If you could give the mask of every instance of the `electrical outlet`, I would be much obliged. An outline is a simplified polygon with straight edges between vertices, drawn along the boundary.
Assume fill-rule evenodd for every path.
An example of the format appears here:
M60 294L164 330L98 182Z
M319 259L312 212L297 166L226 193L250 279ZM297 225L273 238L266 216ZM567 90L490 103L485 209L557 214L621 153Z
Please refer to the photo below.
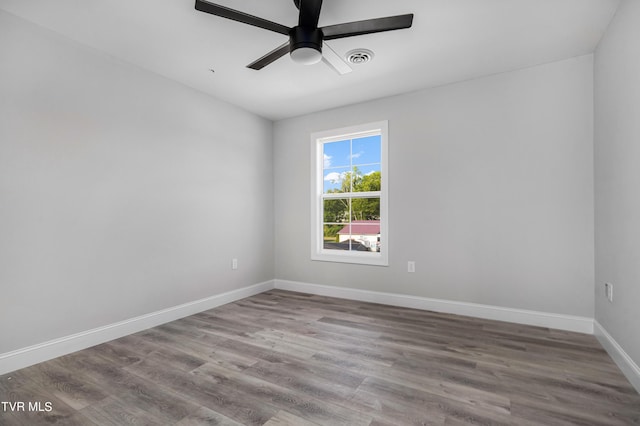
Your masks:
M233 270L237 270L238 268L238 260L237 258L233 258L232 261L232 268Z
M409 273L414 273L415 271L415 261L408 261L408 269L407 269Z
M605 282L605 295L608 300L612 303L613 301L613 286L612 284L607 282L606 284Z

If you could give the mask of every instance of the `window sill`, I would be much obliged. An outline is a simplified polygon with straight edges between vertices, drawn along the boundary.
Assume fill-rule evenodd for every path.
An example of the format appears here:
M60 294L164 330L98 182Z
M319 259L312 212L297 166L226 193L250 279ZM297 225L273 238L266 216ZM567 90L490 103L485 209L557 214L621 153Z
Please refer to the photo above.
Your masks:
M368 252L364 253L330 253L323 252L319 253L312 253L311 258L312 261L319 261L339 263L357 264L375 266L388 266L388 259L381 254Z

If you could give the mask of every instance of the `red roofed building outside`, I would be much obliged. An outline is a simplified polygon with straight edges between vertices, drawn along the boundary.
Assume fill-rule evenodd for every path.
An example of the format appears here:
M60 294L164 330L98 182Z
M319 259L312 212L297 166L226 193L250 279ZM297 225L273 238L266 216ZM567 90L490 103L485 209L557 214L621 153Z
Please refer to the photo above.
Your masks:
M351 240L349 239L358 241L373 251L379 251L380 231L380 220L357 220L351 222L351 225L346 225L338 232L339 242Z

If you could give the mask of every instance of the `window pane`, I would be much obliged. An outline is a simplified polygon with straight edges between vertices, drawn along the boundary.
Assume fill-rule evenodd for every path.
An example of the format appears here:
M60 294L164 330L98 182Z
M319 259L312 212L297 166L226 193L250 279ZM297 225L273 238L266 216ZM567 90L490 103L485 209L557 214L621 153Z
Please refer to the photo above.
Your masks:
M354 251L371 251L367 242L363 240L362 241L356 240L352 234L352 230L353 226L349 224L339 225L338 226L325 224L324 228L325 230L325 237L323 246L325 250Z
M349 222L350 200L346 199L330 199L323 201L323 215L324 219L323 222L332 224L347 223Z
M347 235L347 241L349 236L350 228L350 224L324 224L324 242L323 247L327 250L349 250L349 244L344 244L341 240L342 236Z
M323 187L324 188L323 193L351 192L351 175L349 167L342 167L340 168L335 168L324 170L323 178L324 182Z
M340 243L332 241L325 241L323 247L326 250L348 251L350 251L352 247L356 247L356 245L352 245L349 241L342 242Z
M365 251L380 252L380 221L355 221L350 224L324 224L324 249L329 250L358 251Z
M354 166L352 176L353 183L352 192L358 192L381 191L381 177L380 164L374 165Z
M351 222L360 221L380 221L380 198L352 198L351 209Z
M327 169L339 167L346 167L350 166L350 152L351 148L350 144L350 140L346 140L342 141L323 143L323 169Z
M352 140L352 165L377 164L381 164L381 138L378 134L377 136L371 136Z
M371 220L371 221L353 221L350 228L350 240L352 241L351 250L368 251L379 251L380 231L380 221Z

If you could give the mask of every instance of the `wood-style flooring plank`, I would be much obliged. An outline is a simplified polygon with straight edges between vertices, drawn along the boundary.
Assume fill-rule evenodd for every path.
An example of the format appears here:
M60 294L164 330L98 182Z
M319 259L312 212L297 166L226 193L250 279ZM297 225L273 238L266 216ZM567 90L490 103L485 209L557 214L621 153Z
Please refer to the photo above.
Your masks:
M267 422L264 426L319 426L319 424L311 422L300 417L294 415L285 411L279 411L276 415Z

